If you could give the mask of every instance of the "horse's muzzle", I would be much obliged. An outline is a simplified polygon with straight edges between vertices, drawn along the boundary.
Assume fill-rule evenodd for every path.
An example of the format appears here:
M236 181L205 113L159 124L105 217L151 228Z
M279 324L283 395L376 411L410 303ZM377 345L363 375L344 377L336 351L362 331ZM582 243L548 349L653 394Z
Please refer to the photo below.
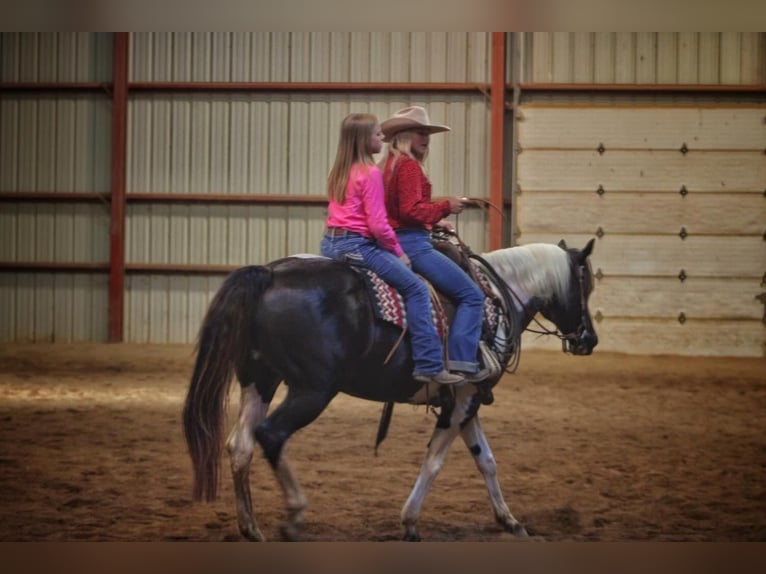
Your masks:
M582 329L575 341L570 341L570 352L575 355L584 356L592 354L593 350L598 343L598 336L586 329Z
M598 338L596 334L589 331L585 328L578 330L577 334L573 334L562 337L562 350L566 353L581 356L590 355L598 342Z

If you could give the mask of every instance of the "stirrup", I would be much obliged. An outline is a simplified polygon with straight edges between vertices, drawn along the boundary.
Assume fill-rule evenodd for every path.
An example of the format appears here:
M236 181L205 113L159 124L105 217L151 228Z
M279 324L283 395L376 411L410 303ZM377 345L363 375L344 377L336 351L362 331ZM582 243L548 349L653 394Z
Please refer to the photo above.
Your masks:
M484 366L488 369L489 373L486 379L494 379L500 376L502 368L495 354L489 347L485 341L479 341L479 348Z

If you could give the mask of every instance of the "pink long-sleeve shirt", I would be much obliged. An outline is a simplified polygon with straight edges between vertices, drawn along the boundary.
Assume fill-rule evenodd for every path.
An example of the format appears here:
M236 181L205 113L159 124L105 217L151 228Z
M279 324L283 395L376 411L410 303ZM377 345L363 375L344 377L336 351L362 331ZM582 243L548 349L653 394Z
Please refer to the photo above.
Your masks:
M374 238L381 247L393 253L398 257L402 255L403 251L394 231L388 221L384 199L384 192L382 176L379 167L372 165L355 164L351 170L346 190L345 201L342 205L331 199L329 203L327 222L328 227L338 227L358 233L369 238Z

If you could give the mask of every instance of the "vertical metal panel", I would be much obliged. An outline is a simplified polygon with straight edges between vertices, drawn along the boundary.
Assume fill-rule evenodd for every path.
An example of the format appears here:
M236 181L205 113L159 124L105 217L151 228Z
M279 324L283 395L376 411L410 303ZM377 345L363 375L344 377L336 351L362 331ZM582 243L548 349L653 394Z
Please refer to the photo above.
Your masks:
M470 81L487 82L489 78L488 46L490 34L458 32L397 33L387 32L258 32L254 33L135 33L131 34L132 58L130 77L131 81L240 81L387 82Z
M636 79L635 33L618 32L615 36L615 73L614 78L617 83L635 83Z
M0 272L0 342L11 342L16 340L16 310L18 309L17 300L17 275L9 272Z
M323 80L330 77L330 60L328 57L331 47L331 33L327 32L312 32L309 36L310 55L308 60L310 64L309 81L315 82Z
M615 61L616 57L616 34L612 32L596 32L594 40L594 83L615 83L616 79L615 75L616 69Z
M678 70L678 64L679 58L678 49L679 33L672 33L664 32L656 34L656 82L662 84L671 84L680 82Z
M526 63L527 75L523 81L567 83L607 83L682 84L691 83L714 84L754 84L764 82L765 34L756 32L719 32L685 33L664 32L570 33L526 33L528 59ZM592 43L593 49L592 56L589 49Z
M573 34L572 80L577 83L592 83L594 80L594 33L579 32Z
M111 74L112 34L108 33L73 32L32 32L16 33L5 32L0 34L0 82L90 82L109 81Z
M5 94L0 99L0 149L0 191L108 191L109 162L106 158L110 148L107 142L109 131L108 117L110 104L100 96L70 95L53 98L45 95Z
M643 32L641 33L636 33L636 53L635 57L636 63L636 83L656 83L656 71L657 57L656 34Z
M350 43L349 52L349 80L353 82L369 82L371 75L370 66L371 62L370 57L370 53L371 49L369 32L351 32L349 36Z
M721 32L720 55L721 66L720 73L720 82L728 84L736 84L740 83L742 79L741 70L741 34L734 32Z
M699 39L699 33L693 32L682 32L678 34L678 82L682 84L690 84L699 83L700 42Z
M128 331L130 340L136 342L155 342L186 343L196 341L198 327L202 322L209 301L220 286L224 278L217 276L195 276L191 277L173 276L169 277L138 275L129 277L128 286L129 295Z
M35 273L22 273L0 272L0 341L60 342L81 341L106 341L107 276L103 274Z
M572 37L570 33L564 32L554 32L551 37L552 43L552 47L551 52L552 56L551 69L551 77L557 82L572 82L572 64L571 59L573 54L572 45Z
M714 32L705 32L700 33L699 44L699 82L705 84L714 84L720 82L720 33Z
M763 83L766 75L766 33L744 32L741 35L741 71L743 84Z
M22 146L21 132L19 128L21 119L21 102L17 99L0 97L0 191L19 189L20 150Z

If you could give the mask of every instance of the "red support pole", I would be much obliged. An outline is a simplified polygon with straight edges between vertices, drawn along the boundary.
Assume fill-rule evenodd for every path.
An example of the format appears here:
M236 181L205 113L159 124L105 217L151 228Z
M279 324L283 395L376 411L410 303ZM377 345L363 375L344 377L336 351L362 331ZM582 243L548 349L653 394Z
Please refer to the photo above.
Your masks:
M108 337L110 342L123 342L124 286L125 270L125 252L126 158L127 132L127 102L129 33L116 31L114 41L113 74L111 165L110 263Z
M490 201L500 209L503 209L504 142L506 82L505 77L505 32L492 32L491 94L491 116ZM495 250L501 248L503 235L502 218L503 214L494 209L489 209L489 250Z

